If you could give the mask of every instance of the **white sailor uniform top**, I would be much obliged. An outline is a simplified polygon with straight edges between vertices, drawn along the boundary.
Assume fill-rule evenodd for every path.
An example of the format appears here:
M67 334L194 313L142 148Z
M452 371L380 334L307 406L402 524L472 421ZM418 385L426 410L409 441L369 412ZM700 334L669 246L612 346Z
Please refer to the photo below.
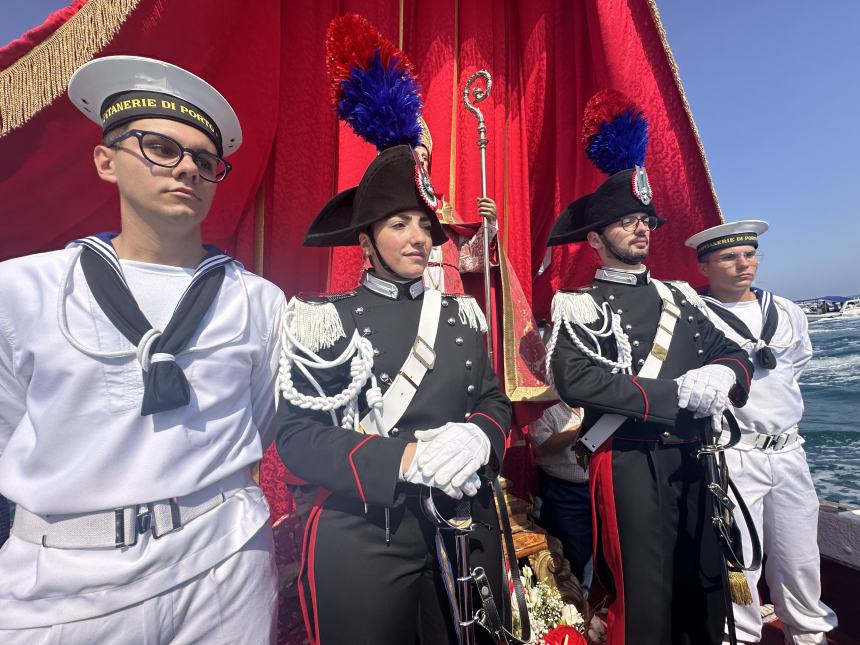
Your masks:
M190 343L211 350L177 355L176 359L191 386L190 405L142 417L142 369L128 340L111 323L94 300L78 261L79 247L13 259L0 264L0 493L33 513L60 514L96 512L188 495L229 478L242 479L238 492L221 505L169 535L155 541L150 533L140 534L135 545L122 548L78 549L46 548L12 536L0 551L0 615L3 628L26 628L84 619L120 609L154 596L212 567L240 549L268 520L268 506L261 491L248 476L272 436L273 392L277 363L277 327L285 296L275 285L248 272L237 262L228 263L221 288ZM76 341L103 359L79 352L61 333L62 324ZM124 357L109 357L112 352L130 353Z

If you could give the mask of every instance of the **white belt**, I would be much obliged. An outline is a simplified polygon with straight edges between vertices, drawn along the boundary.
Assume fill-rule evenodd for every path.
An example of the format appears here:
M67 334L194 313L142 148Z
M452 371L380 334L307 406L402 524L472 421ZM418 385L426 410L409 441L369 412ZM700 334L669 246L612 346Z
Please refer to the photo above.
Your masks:
M760 433L753 431L743 432L740 439L739 444L750 446L755 449L764 450L770 449L776 451L780 450L793 444L800 439L799 430L797 426L776 435L771 435ZM721 440L728 441L728 433L723 433Z
M439 324L442 296L440 292L434 289L424 290L424 295L416 339L405 361L383 397L382 414L375 414L372 408L360 421L360 430L366 434L374 434L387 437L389 432L402 417L415 395L426 373L434 367L436 355L434 347Z
M157 539L180 529L186 524L223 503L227 499L254 482L246 468L224 479L189 495L100 512L61 515L55 514L35 514L20 506L16 508L11 534L23 540L46 547L69 549L119 548L135 546L139 535L151 530L153 538Z

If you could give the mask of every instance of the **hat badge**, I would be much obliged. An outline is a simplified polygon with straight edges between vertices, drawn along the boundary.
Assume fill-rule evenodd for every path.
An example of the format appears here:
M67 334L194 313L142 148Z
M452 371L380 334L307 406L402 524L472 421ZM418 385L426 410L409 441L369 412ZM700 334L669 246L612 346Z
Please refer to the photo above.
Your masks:
M420 164L416 163L415 170L415 179L419 194L425 203L434 211L438 208L438 200L429 177Z
M632 176L632 192L641 203L646 206L651 203L653 196L653 192L651 188L645 168L637 165Z

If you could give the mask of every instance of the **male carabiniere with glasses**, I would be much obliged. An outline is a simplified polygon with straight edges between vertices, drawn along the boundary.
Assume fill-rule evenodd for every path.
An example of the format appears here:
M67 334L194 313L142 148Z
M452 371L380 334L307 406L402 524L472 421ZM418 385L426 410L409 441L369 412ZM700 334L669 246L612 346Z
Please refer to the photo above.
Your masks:
M201 242L201 224L231 166L223 159L239 148L242 133L235 112L221 94L196 75L158 60L118 56L93 60L80 68L69 81L69 97L84 114L103 127L103 139L93 154L97 174L120 191L120 231L78 239L65 249L0 263L0 493L18 504L10 537L0 552L0 642L5 644L53 642L68 644L163 642L272 643L276 591L267 503L250 473L272 436L278 317L285 300L278 287L246 271L238 262Z
M750 510L767 557L765 574L777 617L782 621L787 643L811 644L827 643L826 633L838 624L834 612L820 601L820 565L817 535L819 504L797 428L803 413L803 401L798 381L812 354L806 316L794 302L752 286L758 269L758 237L769 228L765 221L749 220L723 224L703 231L687 239L686 245L696 250L700 272L708 278L709 290L704 297L715 325L747 351L755 367L752 391L745 407L734 412L743 434L739 443L725 453L730 475ZM760 642L762 629L759 599L755 591L761 570L746 573L752 593L752 605L734 605L737 640L744 643Z
M710 504L697 451L713 420L721 415L728 399L740 406L746 401L752 367L745 352L718 331L700 308L702 303L687 283L666 283L653 279L643 262L647 259L652 231L665 224L654 208L651 189L643 164L647 138L643 114L620 94L602 91L589 101L585 118L589 157L609 176L594 193L581 197L564 210L552 229L548 245L585 241L596 251L602 263L591 286L576 292L557 292L551 307L554 325L547 348L552 379L563 402L584 408L583 430L579 445L590 455L589 468L597 546L594 556L594 572L608 593L607 642L659 645L721 643L725 613L721 577L721 552L707 512ZM593 148L624 151L618 158L595 158ZM640 139L636 150L624 152L627 142Z

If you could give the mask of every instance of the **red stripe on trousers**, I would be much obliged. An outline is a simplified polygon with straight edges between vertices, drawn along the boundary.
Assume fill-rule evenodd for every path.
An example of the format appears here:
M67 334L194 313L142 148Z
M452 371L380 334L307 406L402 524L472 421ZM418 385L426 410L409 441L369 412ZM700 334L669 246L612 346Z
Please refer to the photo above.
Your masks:
M328 497L330 492L322 490L318 495L308 516L303 539L302 554L299 572L297 578L297 584L299 592L299 600L306 631L310 645L319 645L319 639L314 637L314 627L318 626L315 582L313 568L316 534L319 517L322 511L322 505ZM314 623L312 624L310 619L302 577L308 566L309 582L311 589L311 606L314 616Z
M602 548L603 556L611 572L616 596L608 608L607 623L607 645L625 645L625 602L620 540L617 523L612 468L612 449L613 439L609 439L591 458L589 464L592 503L594 561L597 562L597 553L598 543ZM600 517L600 534L598 539L598 513Z

